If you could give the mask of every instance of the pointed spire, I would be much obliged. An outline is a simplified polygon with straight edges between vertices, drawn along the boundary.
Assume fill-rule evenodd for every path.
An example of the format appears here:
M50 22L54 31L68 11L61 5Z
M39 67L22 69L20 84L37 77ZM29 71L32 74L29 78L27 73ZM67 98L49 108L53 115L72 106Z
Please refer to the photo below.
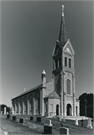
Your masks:
M42 83L46 83L46 74L45 70L43 70L41 78L42 78Z
M67 36L66 31L65 24L64 11L64 5L62 5L62 11L61 22L60 27L59 40L63 47L64 45L65 44L67 40Z
M64 16L64 5L62 5L62 16Z
M42 74L44 74L45 76L46 73L44 69L43 70Z

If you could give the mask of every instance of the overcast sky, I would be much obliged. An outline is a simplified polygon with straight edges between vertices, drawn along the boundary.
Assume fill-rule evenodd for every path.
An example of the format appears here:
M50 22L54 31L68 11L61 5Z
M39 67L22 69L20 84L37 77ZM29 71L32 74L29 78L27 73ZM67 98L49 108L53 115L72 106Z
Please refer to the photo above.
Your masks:
M43 69L45 69L46 73L47 80L51 79L52 75L53 63L51 55L57 39L58 39L60 27L61 15L61 5L63 4L65 7L65 20L67 33L67 37L70 39L76 54L75 55L75 63L76 85L76 94L77 98L83 93L93 93L93 22L93 2L87 1L89 2L83 1L84 2L76 1L65 2L63 1L48 1L50 2L44 1L40 2L34 1L18 1L14 2L10 1L6 2L4 0L1 4L1 90L1 94L0 103L7 104L5 105L11 106L11 98L16 96L23 92L24 88L29 89L33 88L41 83L41 74Z

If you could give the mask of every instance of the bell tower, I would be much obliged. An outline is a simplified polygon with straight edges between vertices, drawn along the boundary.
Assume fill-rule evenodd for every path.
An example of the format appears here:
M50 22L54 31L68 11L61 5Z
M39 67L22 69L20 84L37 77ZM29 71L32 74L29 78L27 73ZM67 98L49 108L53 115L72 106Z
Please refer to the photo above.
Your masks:
M53 60L53 69L52 73L54 77L54 89L56 93L57 91L57 93L60 97L61 87L61 82L62 84L61 80L61 76L63 68L63 47L66 43L67 41L67 37L65 24L64 11L64 7L62 4L62 13L61 18L60 31L58 40L56 40L56 44L54 48L52 56Z
M64 5L62 5L62 11L61 20L59 36L58 40L56 40L56 44L53 51L52 55L53 61L53 69L52 73L54 78L54 90L60 97L60 112L61 116L65 116L67 115L67 111L66 108L68 103L71 102L72 109L71 110L71 115L74 115L75 113L75 101L76 103L75 94L75 78L74 61L74 54L75 54L74 50L70 41L67 37L66 29L65 25L64 10Z

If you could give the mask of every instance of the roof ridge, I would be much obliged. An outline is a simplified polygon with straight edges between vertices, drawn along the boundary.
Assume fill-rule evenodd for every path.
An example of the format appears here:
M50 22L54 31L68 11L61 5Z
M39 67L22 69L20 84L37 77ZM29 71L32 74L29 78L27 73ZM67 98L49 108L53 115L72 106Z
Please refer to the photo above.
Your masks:
M22 95L23 95L34 90L35 89L40 87L41 85L42 84L38 85L37 86L25 91L21 93L17 96L11 99L14 99L21 96Z

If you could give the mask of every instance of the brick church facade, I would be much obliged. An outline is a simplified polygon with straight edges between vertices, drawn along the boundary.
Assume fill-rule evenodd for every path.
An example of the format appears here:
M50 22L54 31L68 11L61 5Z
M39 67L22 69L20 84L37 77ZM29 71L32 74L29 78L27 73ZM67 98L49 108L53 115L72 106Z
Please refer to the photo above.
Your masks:
M25 91L21 94L12 99L12 108L15 115L31 115L50 116L79 116L79 101L76 97L75 92L75 76L74 61L74 57L75 53L72 45L70 41L67 37L66 32L64 14L64 7L62 4L62 12L60 29L59 38L60 39L56 40L56 44L53 51L52 56L53 60L53 64L52 79L48 81L46 81L46 72L43 70L41 77L42 79L42 83L38 86L29 90Z

